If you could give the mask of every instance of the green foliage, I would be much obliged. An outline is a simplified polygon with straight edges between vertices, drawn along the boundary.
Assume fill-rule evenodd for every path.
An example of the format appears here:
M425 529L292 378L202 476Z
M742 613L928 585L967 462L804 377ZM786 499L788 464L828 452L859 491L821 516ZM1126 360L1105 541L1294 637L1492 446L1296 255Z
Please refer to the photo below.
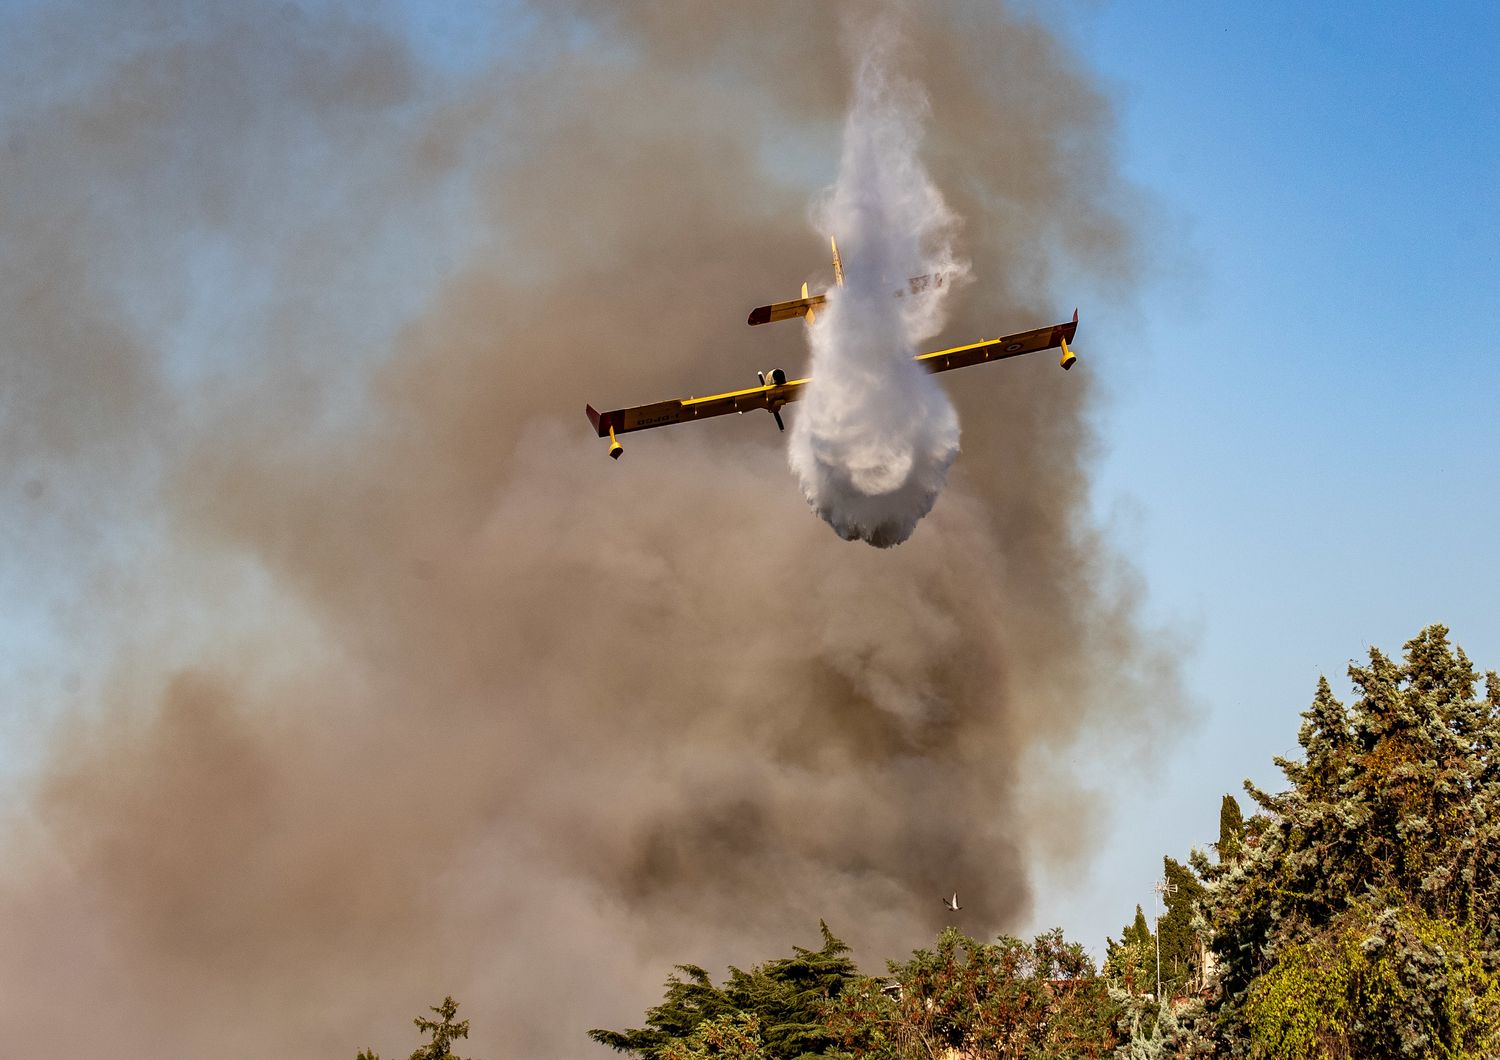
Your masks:
M1116 1056L1129 1060L1157 1060L1161 1058L1212 1055L1208 1042L1209 1020L1199 999L1179 999L1196 971L1200 917L1197 903L1206 889L1192 871L1169 857L1164 858L1164 878L1177 889L1166 894L1166 913L1159 925L1161 954L1162 998L1156 997L1156 942L1138 905L1134 922L1125 929L1120 943L1108 939L1105 975L1111 987L1110 996L1118 1008L1116 1027L1122 1040Z
M1232 794L1227 794L1222 798L1219 827L1219 839L1216 845L1216 851L1221 864L1230 864L1238 861L1242 853L1246 834L1246 828L1241 809L1237 801Z
M716 987L703 970L688 964L669 977L666 999L647 1013L647 1028L623 1031L591 1030L590 1037L620 1051L661 1060L757 1060L825 1056L856 1060L900 1060L941 1055L944 1049L966 1050L969 1055L1031 1057L1096 1058L1109 1055L1119 1040L1113 1029L1120 1011L1081 945L1066 943L1059 929L1039 936L1030 945L1009 937L984 945L950 928L939 937L936 951L917 950L906 964L890 963L890 978L861 977L845 955L848 949L823 926L824 947L816 952L797 948L795 956L732 973L723 987Z
M1123 929L1120 943L1106 938L1105 976L1114 985L1132 995L1155 993L1155 940L1141 906L1137 904L1134 922Z
M705 1056L749 1056L772 1059L822 1055L831 1043L825 1020L826 1005L859 976L845 945L820 923L824 946L816 951L794 946L794 956L772 961L745 971L733 967L723 987L715 987L706 971L694 965L680 965L668 979L665 1000L647 1012L647 1027L622 1031L592 1029L588 1036L604 1045L651 1060ZM712 1049L741 1050L717 1052Z
M1123 1011L1117 1022L1123 1041L1114 1055L1122 1060L1165 1060L1169 1058L1214 1056L1211 1038L1211 1023L1202 1003L1196 999L1159 1005L1152 999L1142 996L1118 995Z
M1081 945L1065 943L1060 928L1039 936L1030 944L1005 936L990 944L980 943L950 927L939 937L936 951L918 950L906 964L890 964L891 981L864 980L830 1005L829 1025L841 1048L840 1056L862 1060L892 1060L939 1056L949 1049L968 1056L1091 1058L1109 1055L1118 1041L1113 1028L1119 1010Z
M451 996L447 996L440 1005L429 1009L441 1018L437 1020L416 1016L414 1022L418 1029L431 1035L432 1041L427 1045L413 1052L408 1060L465 1060L452 1052L452 1043L459 1038L467 1039L469 1032L469 1021L454 1021L458 1005Z
M413 1052L408 1060L466 1060L452 1052L452 1045L455 1040L469 1037L469 1020L455 1021L458 1005L451 996L447 996L439 1006L430 1007L430 1011L441 1018L437 1020L419 1016L412 1020L419 1030L431 1036L431 1041ZM357 1056L357 1060L379 1060L378 1054L370 1050L362 1050Z
M1199 902L1204 892L1204 887L1190 869L1169 857L1164 857L1164 880L1171 886L1164 898L1165 913L1158 926L1163 997L1171 998L1185 992L1193 979L1198 961L1198 933L1194 926Z
M1149 946L1154 945L1154 936L1150 929L1148 921L1139 903L1136 907L1135 917L1131 926L1127 931L1126 937L1130 941Z
M664 1060L764 1060L770 1056L761 1037L759 1021L753 1014L743 1012L724 1015L699 1023L686 1039L674 1039L664 1046L661 1055Z
M1269 1060L1311 1060L1324 1057L1367 1056L1442 1057L1454 1060L1479 1060L1500 1054L1500 976L1483 960L1478 932L1407 907L1378 909L1372 901L1354 907L1309 941L1288 947L1270 970L1251 985L1243 1014L1254 1055Z
M1352 1055L1471 1056L1467 1025L1420 1015L1425 1011L1488 1011L1491 972L1500 965L1500 899L1493 884L1500 859L1500 681L1490 674L1483 699L1474 694L1478 676L1462 650L1450 648L1445 628L1433 625L1408 642L1400 664L1372 649L1368 665L1348 670L1359 698L1345 706L1322 679L1299 732L1302 760L1276 759L1291 787L1275 796L1245 785L1262 811L1246 825L1247 842L1237 862L1214 873L1204 902L1221 965L1223 996L1216 1012L1221 1043L1230 1055L1339 1056L1344 1041L1361 1042L1374 995L1404 1030L1371 1052L1361 1044ZM1371 918L1390 917L1392 926L1375 933ZM1299 991L1317 1002L1295 1003ZM1384 948L1378 958L1362 946Z

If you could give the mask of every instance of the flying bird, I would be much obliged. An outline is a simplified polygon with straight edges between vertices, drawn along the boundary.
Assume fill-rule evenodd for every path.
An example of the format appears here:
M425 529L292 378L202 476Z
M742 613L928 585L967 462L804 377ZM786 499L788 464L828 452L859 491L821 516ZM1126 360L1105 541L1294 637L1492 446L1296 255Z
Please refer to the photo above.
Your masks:
M946 908L951 911L957 911L962 908L958 903L957 896L955 892L950 899L944 899L943 903Z

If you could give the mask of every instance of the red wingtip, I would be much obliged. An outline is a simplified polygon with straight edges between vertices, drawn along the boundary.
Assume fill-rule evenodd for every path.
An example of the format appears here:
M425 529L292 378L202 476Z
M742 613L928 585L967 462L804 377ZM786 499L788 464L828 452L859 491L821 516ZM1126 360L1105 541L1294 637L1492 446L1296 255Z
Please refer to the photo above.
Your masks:
M595 430L597 435L602 436L607 432L601 428L601 414L590 405L586 405L586 413L591 424Z
M771 311L771 307L767 305L753 308L748 316L747 321L748 325L753 326L764 324L770 321Z
M1078 308L1076 306L1072 319L1075 324L1078 322L1079 318Z

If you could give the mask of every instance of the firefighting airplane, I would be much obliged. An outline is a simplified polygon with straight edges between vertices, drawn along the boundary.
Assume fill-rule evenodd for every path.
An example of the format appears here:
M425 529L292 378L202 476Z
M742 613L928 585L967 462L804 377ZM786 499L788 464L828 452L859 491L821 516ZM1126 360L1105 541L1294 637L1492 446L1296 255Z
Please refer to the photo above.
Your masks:
M676 399L600 413L588 404L585 411L599 438L609 437L609 456L617 460L624 451L616 435L763 408L771 413L779 430L785 430L779 409L801 398L809 378L789 380L780 368L758 374L761 386L698 398ZM1061 347L1060 367L1070 369L1078 358L1069 348L1079 322L1076 308L1072 320L1012 335L918 355L913 359L934 373ZM754 308L747 319L751 326L799 317L811 324L817 308L826 302L826 292L809 296L807 283L802 284L801 298ZM917 294L943 285L944 275L915 277L894 295ZM843 271L835 241L831 240L836 285L843 286Z

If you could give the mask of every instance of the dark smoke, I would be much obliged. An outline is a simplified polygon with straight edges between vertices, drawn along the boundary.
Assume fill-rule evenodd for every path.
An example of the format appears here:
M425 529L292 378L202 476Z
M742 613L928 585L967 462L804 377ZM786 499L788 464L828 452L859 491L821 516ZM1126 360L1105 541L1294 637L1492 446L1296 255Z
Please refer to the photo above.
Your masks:
M767 416L633 436L619 465L587 431L581 407L721 389L805 356L798 327L744 328L747 307L792 294L826 246L806 222L808 199L832 178L849 81L835 5L559 4L517 11L483 63L441 74L389 19L286 4L31 5L6 14L4 135L0 135L0 473L18 586L35 595L67 660L57 684L35 681L14 714L56 720L5 834L0 873L0 1024L7 1053L330 1056L411 1048L410 1016L448 992L462 1000L480 1057L592 1055L583 1030L637 1021L671 962L747 963L814 939L819 916L873 960L928 943L955 888L977 933L1015 926L1029 913L1032 872L1081 862L1100 820L1081 814L1090 797L1059 763L1104 741L1123 754L1178 710L1172 669L1137 630L1128 574L1088 520L1090 373L1024 362L971 370L949 384L964 423L964 451L923 530L895 553L848 547L808 514ZM967 342L1060 319L1076 277L1129 290L1133 247L1103 99L1043 28L987 4L951 2L909 18L905 54L932 101L925 160L958 216L974 276L944 337Z

